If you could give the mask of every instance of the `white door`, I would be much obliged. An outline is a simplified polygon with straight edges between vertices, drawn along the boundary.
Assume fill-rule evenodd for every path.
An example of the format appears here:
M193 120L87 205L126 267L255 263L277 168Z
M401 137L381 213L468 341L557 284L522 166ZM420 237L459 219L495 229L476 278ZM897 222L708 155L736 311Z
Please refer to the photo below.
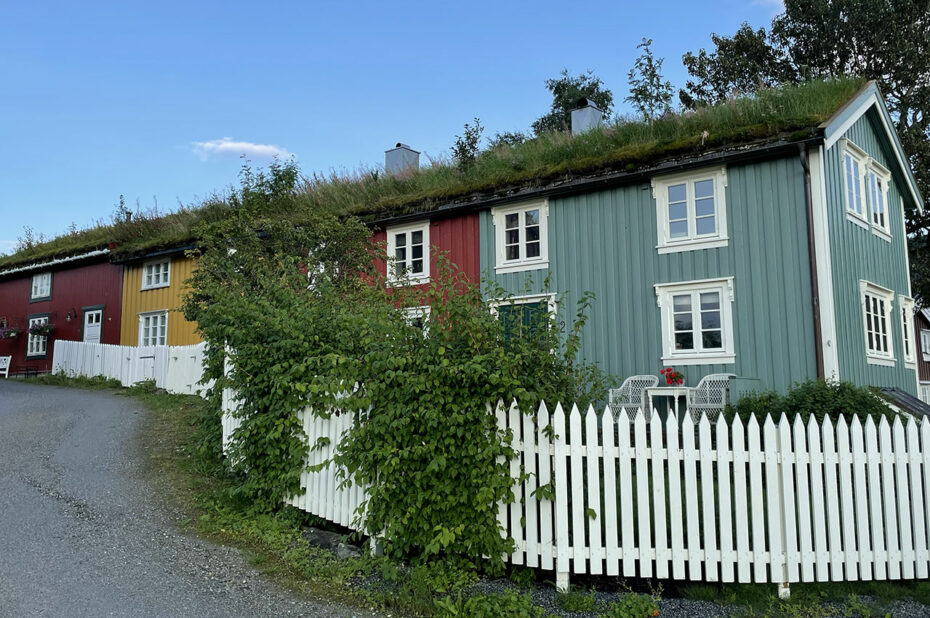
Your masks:
M83 341L89 343L100 343L101 338L102 316L103 311L98 309L84 312L84 330Z

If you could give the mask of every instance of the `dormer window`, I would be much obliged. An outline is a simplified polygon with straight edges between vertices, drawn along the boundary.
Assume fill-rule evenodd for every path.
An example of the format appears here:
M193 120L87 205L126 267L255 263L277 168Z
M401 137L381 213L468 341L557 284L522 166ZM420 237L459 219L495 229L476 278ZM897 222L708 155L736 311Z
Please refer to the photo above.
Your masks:
M653 194L656 201L658 237L657 249L660 254L727 246L726 202L725 191L727 184L725 168L714 169L654 178L652 182Z
M387 279L392 282L404 281L419 284L428 282L430 277L429 260L429 221L414 224L387 228Z

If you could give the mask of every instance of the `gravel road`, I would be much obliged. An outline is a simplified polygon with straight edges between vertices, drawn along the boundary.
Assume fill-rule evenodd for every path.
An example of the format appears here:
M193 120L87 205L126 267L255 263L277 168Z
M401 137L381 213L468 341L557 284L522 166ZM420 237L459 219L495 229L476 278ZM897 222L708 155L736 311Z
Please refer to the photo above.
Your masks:
M234 549L214 546L181 533L175 525L178 516L156 498L146 478L135 437L146 411L136 401L110 393L25 384L14 380L0 380L0 617L41 616L373 616L368 612L297 598L262 578Z

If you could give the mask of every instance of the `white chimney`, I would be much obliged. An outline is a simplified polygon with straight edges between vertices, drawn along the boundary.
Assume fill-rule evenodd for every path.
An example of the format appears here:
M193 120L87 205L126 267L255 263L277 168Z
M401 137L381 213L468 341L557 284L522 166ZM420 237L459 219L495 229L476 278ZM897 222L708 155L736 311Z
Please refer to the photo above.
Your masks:
M577 108L571 111L571 129L572 135L579 135L600 126L604 116L604 112L593 104L590 100L583 98L578 101Z
M401 174L411 170L417 170L419 167L419 152L414 150L407 145L398 142L394 148L385 151L385 169L388 174L393 175Z

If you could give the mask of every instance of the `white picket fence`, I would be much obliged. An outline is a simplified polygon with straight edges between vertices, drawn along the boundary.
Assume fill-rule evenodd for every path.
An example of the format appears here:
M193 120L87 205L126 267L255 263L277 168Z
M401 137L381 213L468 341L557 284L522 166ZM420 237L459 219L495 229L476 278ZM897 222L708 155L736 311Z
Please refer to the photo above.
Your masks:
M583 414L575 406L566 414L560 405L550 414L544 403L534 416L521 414L515 405L496 409L499 429L512 432L517 456L510 462L515 500L500 506L498 519L503 530L515 540L516 549L508 558L512 563L556 571L558 587L567 588L569 573L732 582L796 582L927 578L930 561L928 546L930 510L930 420L896 419L893 424L825 419L823 423L765 419L764 423L702 419L696 426L686 413L680 423L673 415L663 422L656 414L649 423L641 412L634 421L590 408ZM321 418L306 410L299 414L311 446L322 436L330 439L324 447L312 450L301 478L301 492L289 504L344 526L359 530L358 509L366 497L359 487L340 488L334 464L313 472L310 467L328 461L351 424L350 415ZM235 400L225 397L224 444L228 441L238 422L229 415Z
M88 343L76 341L56 340L54 344L52 373L70 376L96 377L101 376L120 381L123 386L128 387L145 380L154 380L157 387L178 394L200 394L205 387L198 384L203 374L204 343L188 346L145 346L141 347Z

